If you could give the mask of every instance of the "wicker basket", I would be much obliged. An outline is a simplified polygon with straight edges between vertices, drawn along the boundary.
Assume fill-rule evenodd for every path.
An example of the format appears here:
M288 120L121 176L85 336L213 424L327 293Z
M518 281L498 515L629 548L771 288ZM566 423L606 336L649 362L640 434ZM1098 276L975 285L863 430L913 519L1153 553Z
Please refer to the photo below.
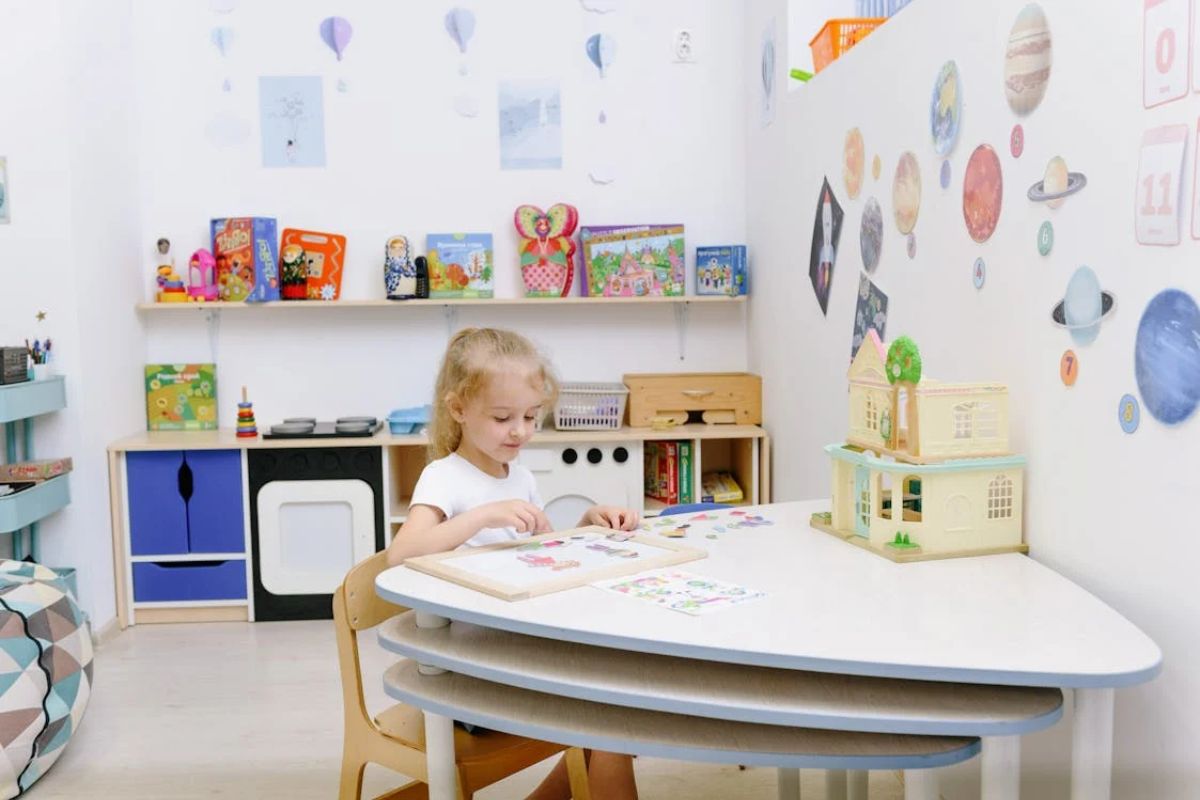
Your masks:
M622 383L563 383L560 388L560 394L555 407L555 428L559 430L596 430L619 429L623 423L629 390Z
M860 41L881 24L887 21L886 18L849 18L828 20L823 28L810 42L815 72L819 72Z

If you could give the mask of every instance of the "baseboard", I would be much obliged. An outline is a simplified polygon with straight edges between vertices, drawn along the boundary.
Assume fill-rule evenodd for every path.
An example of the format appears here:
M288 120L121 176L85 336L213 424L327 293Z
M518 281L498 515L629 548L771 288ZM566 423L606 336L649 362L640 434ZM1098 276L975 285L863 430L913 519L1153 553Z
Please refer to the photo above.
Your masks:
M118 619L114 617L98 630L93 630L92 635L93 648L99 648L104 646L111 642L121 631Z

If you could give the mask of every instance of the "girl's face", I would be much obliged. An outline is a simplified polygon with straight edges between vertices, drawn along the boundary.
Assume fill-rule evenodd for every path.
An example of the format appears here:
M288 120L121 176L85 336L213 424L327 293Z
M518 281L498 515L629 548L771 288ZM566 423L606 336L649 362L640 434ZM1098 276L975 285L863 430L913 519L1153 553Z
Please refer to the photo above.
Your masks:
M481 456L492 466L506 465L517 457L521 447L533 436L536 420L541 412L545 396L540 388L539 372L526 365L509 361L495 366L482 391L465 404L451 397L450 411L463 428L463 447L470 449L469 455Z

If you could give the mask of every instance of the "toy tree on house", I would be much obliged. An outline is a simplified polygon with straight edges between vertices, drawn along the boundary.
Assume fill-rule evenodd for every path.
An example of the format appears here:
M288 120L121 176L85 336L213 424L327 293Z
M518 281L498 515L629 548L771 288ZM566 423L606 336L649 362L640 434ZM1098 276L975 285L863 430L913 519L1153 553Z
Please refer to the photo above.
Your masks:
M833 506L828 514L814 514L811 525L897 561L1005 552L1026 552L1021 527L1024 458L1008 452L1008 393L1005 385L992 383L946 384L923 377L919 350L912 340L903 336L886 348L874 330L869 330L849 370L849 430L845 443L826 446L833 465Z

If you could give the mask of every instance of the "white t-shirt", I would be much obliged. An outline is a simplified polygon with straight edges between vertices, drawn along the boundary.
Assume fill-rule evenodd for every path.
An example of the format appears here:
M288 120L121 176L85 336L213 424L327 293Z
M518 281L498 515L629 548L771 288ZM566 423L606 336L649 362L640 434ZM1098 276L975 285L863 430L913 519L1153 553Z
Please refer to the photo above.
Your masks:
M507 477L498 478L484 472L455 452L427 465L421 474L414 489L411 505L427 505L441 510L448 519L487 503L516 499L530 502L539 508L543 507L533 474L521 465L509 463ZM514 527L499 528L483 528L462 545L474 547L527 537L530 533L518 533Z

